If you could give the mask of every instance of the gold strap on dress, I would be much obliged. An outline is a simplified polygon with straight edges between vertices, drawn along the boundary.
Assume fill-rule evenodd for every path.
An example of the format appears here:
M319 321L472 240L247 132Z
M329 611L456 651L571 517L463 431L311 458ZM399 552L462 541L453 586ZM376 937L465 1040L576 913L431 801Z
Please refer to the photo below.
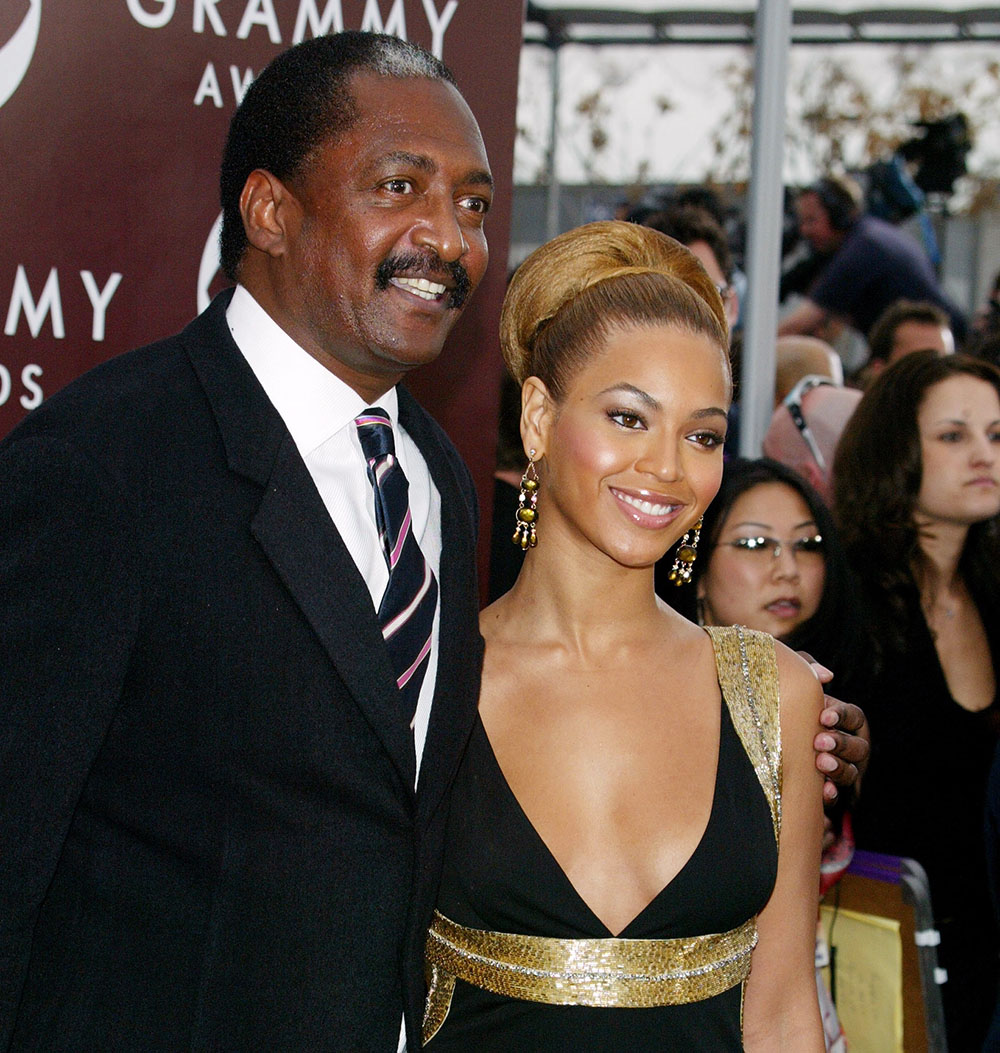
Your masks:
M727 627L704 627L713 642L719 682L735 728L751 761L770 807L776 842L780 840L782 773L779 695L777 665L773 638L769 635L740 626Z
M435 912L425 950L428 990L423 1033L424 1045L433 1037L447 1016L456 979L509 998L552 1004L634 1008L684 1004L713 997L741 983L749 975L752 952L757 940L756 916L727 933L672 939L563 939L502 933L466 928Z

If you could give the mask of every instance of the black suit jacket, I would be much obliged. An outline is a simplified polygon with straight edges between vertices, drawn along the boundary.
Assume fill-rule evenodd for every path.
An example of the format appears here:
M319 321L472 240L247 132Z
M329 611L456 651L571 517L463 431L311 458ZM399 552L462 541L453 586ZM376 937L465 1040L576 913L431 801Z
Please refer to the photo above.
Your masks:
M418 791L414 794L414 757L370 597L285 427L227 332L224 293L184 333L101 366L44 403L0 448L0 1049L46 1051L394 1051L405 1002L413 1050L422 992L420 963L423 935L436 891L448 789L473 720L481 656L474 563L475 497L467 471L443 433L402 389L400 419L427 459L442 503L441 636L437 684Z

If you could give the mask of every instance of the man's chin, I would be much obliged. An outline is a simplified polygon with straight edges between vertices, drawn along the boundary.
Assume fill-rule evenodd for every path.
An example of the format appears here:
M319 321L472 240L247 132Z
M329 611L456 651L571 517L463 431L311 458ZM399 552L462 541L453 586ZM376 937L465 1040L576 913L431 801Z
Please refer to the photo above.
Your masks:
M385 358L405 369L412 369L435 361L441 354L455 323L460 316L460 311L449 311L448 316L439 317L434 325L428 325L417 323L396 327L390 339L383 342L382 349Z

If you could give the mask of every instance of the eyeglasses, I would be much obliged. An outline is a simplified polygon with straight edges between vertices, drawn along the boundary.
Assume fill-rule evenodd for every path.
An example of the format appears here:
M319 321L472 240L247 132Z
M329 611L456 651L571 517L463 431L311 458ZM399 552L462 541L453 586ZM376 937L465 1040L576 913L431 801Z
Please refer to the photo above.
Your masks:
M813 536L783 541L775 538L761 536L755 537L742 537L723 543L738 550L758 554L762 558L768 552L773 559L778 559L787 546L796 559L807 556L822 556L824 552L824 543L822 535L817 534Z

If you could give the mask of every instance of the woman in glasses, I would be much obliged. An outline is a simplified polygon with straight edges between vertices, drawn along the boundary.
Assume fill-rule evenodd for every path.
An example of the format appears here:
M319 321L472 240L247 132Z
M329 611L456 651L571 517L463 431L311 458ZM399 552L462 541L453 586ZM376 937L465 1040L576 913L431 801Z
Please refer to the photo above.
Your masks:
M992 919L982 844L985 784L997 736L1000 633L1000 374L991 364L962 355L940 357L934 352L915 352L885 370L866 393L843 433L834 464L835 510L848 557L861 586L868 632L878 651L865 707L871 726L873 752L854 819L859 846L916 859L927 870L936 924L942 938L937 954L949 977L942 990L950 1050L979 1050L996 994L998 942Z
M626 223L594 223L562 235L533 253L513 277L504 306L500 334L507 365L522 387L521 433L529 462L515 537L526 553L516 585L480 616L485 645L480 713L452 790L438 911L427 941L428 999L425 1038L431 1053L510 1051L777 1051L822 1053L823 1041L812 969L823 788L811 754L822 691L805 662L769 637L741 629L702 630L656 599L653 566L671 548L680 580L688 577L700 519L718 489L731 388L724 307L712 282L691 252L657 231Z
M719 493L705 514L698 560L694 567L692 590L675 589L667 580L666 567L657 567L657 592L681 612L704 625L742 625L769 633L795 649L808 652L834 672L837 691L842 697L856 700L855 672L861 641L851 576L828 509L814 488L795 472L776 461L765 459L739 460L727 463Z

